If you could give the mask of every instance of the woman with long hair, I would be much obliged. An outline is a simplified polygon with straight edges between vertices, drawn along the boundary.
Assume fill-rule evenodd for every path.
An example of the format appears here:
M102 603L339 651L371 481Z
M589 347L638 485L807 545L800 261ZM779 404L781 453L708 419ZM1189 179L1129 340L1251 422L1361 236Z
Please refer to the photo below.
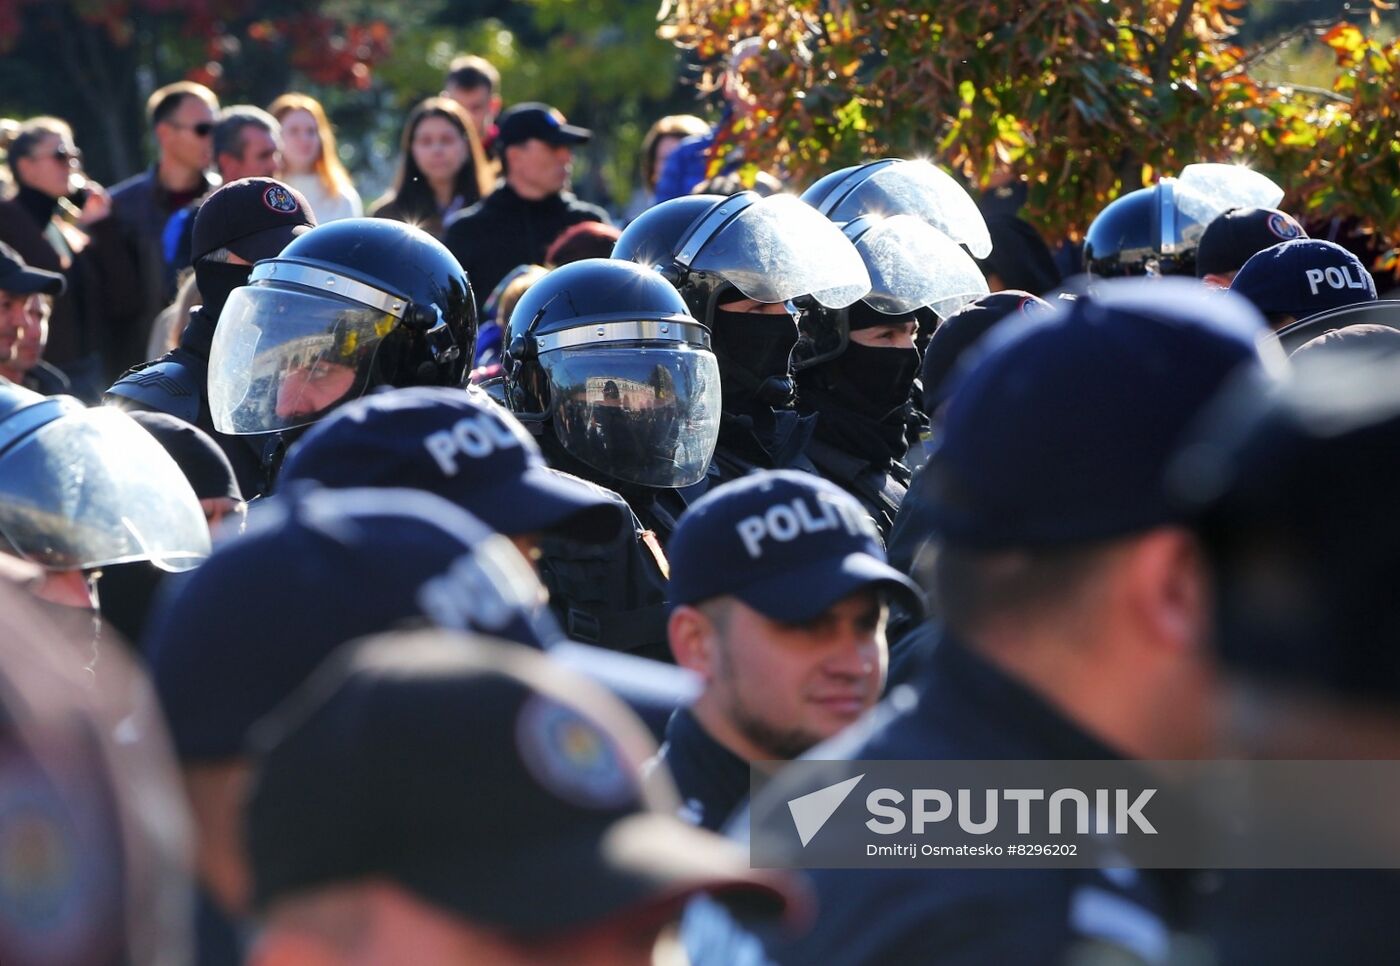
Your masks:
M283 169L279 178L299 191L307 200L320 223L363 215L361 200L337 154L334 130L319 102L306 94L291 92L278 97L269 107L269 111L281 124Z
M400 162L393 186L371 209L371 215L413 223L441 239L445 220L458 211L469 207L491 191L493 174L470 118L456 102L447 97L431 97L421 102L410 112L403 131Z

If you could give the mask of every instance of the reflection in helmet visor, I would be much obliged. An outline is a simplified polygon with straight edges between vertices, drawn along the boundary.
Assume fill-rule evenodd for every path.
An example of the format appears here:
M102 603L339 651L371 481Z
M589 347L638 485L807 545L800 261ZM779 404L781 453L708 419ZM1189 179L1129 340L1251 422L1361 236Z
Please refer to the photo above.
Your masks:
M927 222L957 242L966 245L975 258L986 258L993 248L985 221L974 200L962 186L943 170L926 161L905 161L880 167L843 198L828 215L834 222L848 222L868 213L889 217L901 214L913 215Z
M752 300L773 304L808 295L825 306L837 308L851 304L869 291L869 276L858 254L839 229L810 206L790 195L775 195L751 204L707 240L690 263L691 269L718 274Z
M209 398L214 427L227 434L252 434L274 432L312 423L342 402L362 394L371 376L376 351L398 320L383 311L338 296L257 284L234 290L221 314L210 355Z
M101 408L71 412L42 426L0 456L0 532L19 554L51 570L73 570L143 560L172 571L190 569L210 554L209 531L197 498L182 471L155 439L121 411Z
M892 315L903 315L925 306L931 307L940 318L945 318L988 291L987 281L976 263L961 247L944 233L911 214L877 220L859 236L855 243L870 273L873 286L863 300L877 311Z
M681 343L664 349L615 344L605 348L569 348L543 353L540 361L549 374L552 422L558 439L573 456L614 478L647 486L668 488L692 485L704 477L717 441L721 407L718 365L712 352Z

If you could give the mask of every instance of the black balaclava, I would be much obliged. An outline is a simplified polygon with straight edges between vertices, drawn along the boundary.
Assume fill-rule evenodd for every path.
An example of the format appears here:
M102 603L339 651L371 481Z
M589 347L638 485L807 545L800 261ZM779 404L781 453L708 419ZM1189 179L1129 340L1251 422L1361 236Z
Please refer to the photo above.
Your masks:
M204 314L211 320L217 320L228 298L234 289L248 284L252 266L205 260L197 261L194 268L198 290L202 300Z
M712 316L712 347L719 364L723 413L739 415L752 415L765 409L788 408L792 399L791 354L799 339L796 323L791 313L767 314L725 311L718 306L744 297L737 289L730 288L717 297Z
M909 396L920 365L920 352L914 348L872 347L850 341L839 355L803 371L799 376L801 408L819 413L816 438L882 466L902 457L907 449L906 431L912 406ZM915 314L885 315L860 300L848 309L850 331L915 321Z

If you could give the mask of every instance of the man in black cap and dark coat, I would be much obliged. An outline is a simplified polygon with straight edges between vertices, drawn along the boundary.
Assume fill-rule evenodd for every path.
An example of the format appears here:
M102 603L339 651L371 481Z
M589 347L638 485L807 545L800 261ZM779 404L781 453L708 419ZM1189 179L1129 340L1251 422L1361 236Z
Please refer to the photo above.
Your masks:
M191 258L203 304L193 311L176 349L123 375L107 392L104 401L128 409L151 409L167 413L199 427L217 441L231 462L243 493L250 497L261 494L267 486L261 456L252 446L267 443L258 437L251 441L221 434L214 428L208 404L207 375L210 348L218 318L232 290L247 283L252 263L276 256L295 237L316 225L315 214L297 190L271 178L247 178L227 184L209 196L195 219Z
M567 123L562 113L542 103L523 103L510 108L499 117L494 143L503 164L504 180L492 194L450 220L446 227L445 243L467 272L480 309L500 281L518 265L543 263L549 246L566 228L583 221L610 222L605 210L578 200L568 189L574 147L589 142L593 132Z

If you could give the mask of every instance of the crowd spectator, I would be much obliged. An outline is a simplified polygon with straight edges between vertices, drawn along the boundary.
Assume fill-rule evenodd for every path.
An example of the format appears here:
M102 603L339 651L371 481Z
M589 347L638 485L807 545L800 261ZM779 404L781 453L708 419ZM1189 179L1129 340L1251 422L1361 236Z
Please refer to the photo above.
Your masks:
M391 188L369 209L372 216L404 221L422 228L435 237L443 238L445 221L489 194L493 176L475 127L462 108L450 98L434 97L422 101L410 112L403 130L399 165Z
M107 191L82 173L81 156L67 122L51 117L37 117L19 125L7 156L17 187L14 199L0 203L0 240L14 247L33 266L62 273L68 282L64 293L53 302L48 360L62 370L79 395L95 401L105 377L103 357L109 348L106 315L109 298L121 299L123 288L108 291L105 283L119 275L120 239L109 214L112 206Z
M656 202L655 192L658 178L666 161L678 145L688 137L705 135L710 128L701 118L687 114L663 116L649 128L641 144L639 163L641 184L628 205L624 220L629 221Z
M157 89L146 102L147 121L157 145L157 159L147 171L119 183L111 189L112 215L123 234L125 270L104 279L105 302L113 349L108 358L108 372L118 371L141 361L151 322L174 296L177 284L173 245L168 254L165 242L168 221L217 186L219 180L209 171L214 160L213 135L219 103L214 93L199 83L180 81ZM126 283L135 285L130 299L117 300L114 294Z
M277 177L303 194L321 224L346 217L360 217L363 213L361 199L337 154L335 132L321 104L309 95L292 92L278 97L269 107L270 113L281 123L283 168Z
M552 268L587 258L609 258L621 232L614 225L601 222L586 221L578 223L564 230L547 249L545 256L545 265Z
M442 94L456 101L472 120L482 143L489 147L494 124L502 106L499 72L487 59L474 55L462 55L451 61Z
M708 131L687 138L680 143L660 166L655 187L655 204L692 193L697 185L717 175L729 173L737 169L742 161L742 152L734 146L731 139L733 126L750 115L753 109L753 98L740 74L749 60L760 55L763 49L762 41L757 38L746 38L733 45L728 64L723 74L721 91L724 107L719 122Z
M504 181L482 201L448 221L444 242L468 273L479 307L504 276L518 265L543 263L549 245L569 226L582 221L610 222L605 210L577 199L567 188L571 176L573 147L591 140L592 131L568 124L562 113L542 103L524 103L503 112L497 127L495 146L502 165Z

